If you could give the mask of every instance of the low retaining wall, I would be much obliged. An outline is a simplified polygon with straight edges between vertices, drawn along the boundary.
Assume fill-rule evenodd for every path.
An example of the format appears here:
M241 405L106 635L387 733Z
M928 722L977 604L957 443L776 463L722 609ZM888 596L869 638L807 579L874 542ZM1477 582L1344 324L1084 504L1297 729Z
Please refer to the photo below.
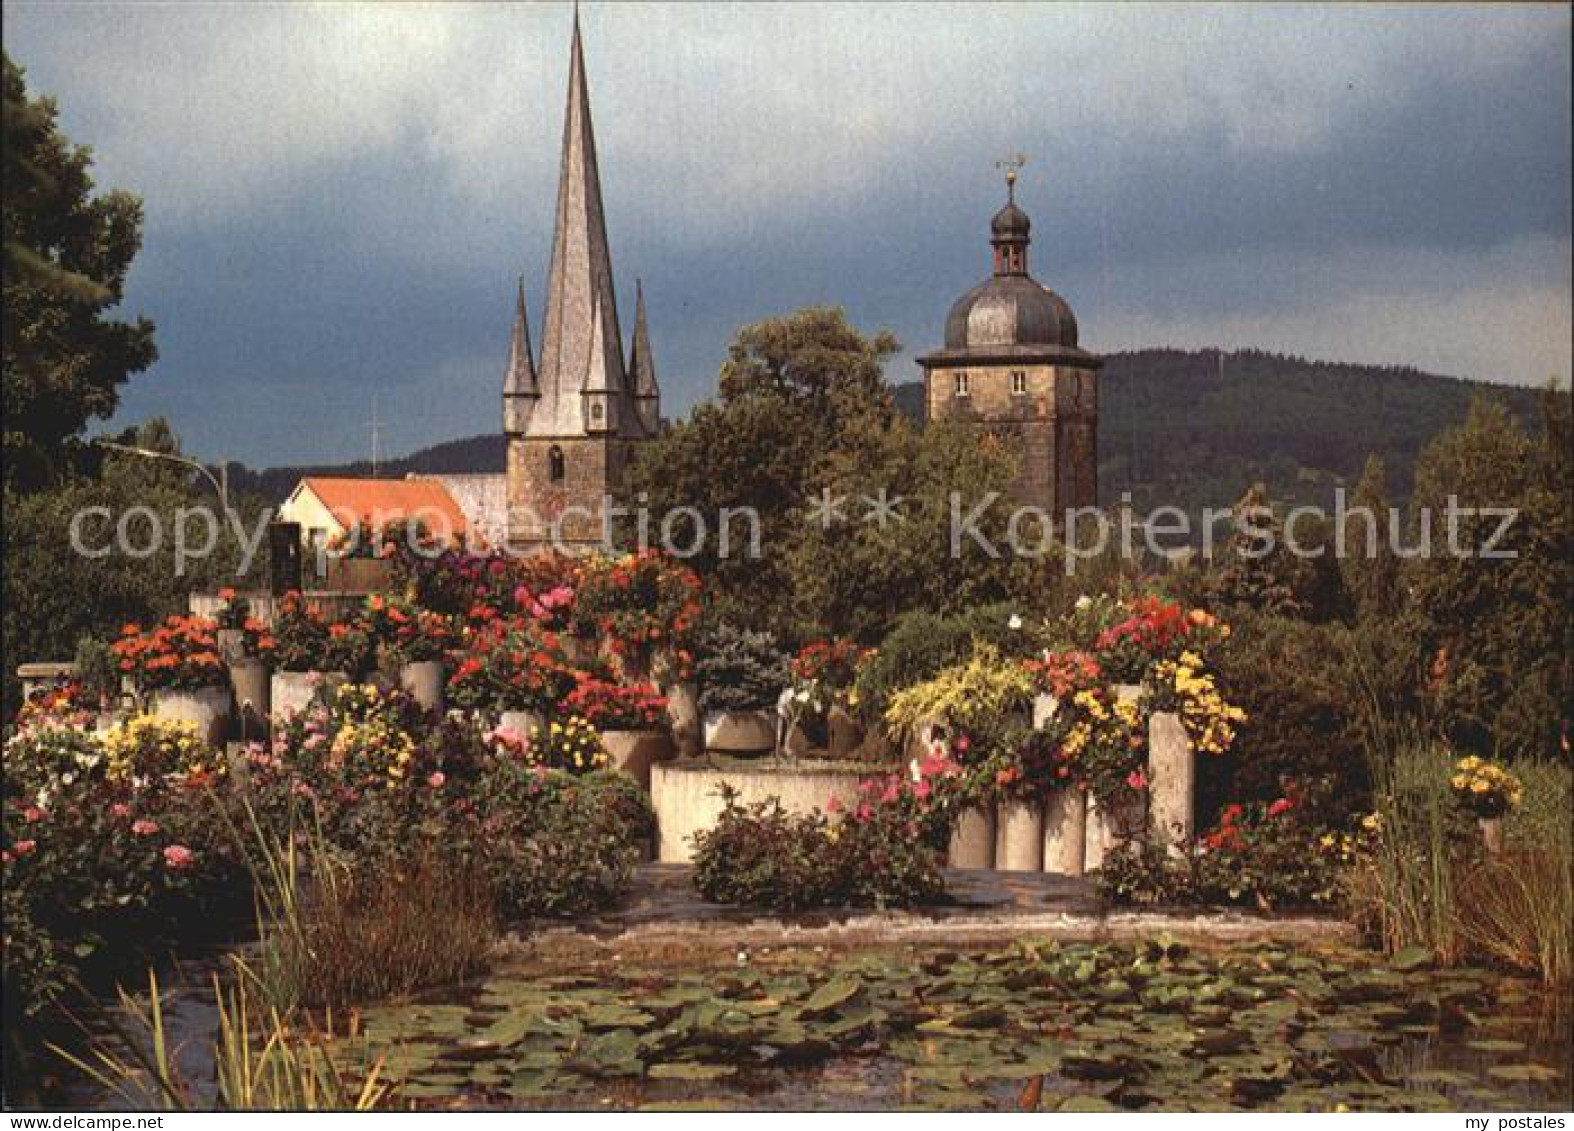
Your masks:
M663 863L688 863L692 855L692 833L712 829L724 807L718 790L724 783L739 793L739 803L747 805L777 797L785 810L801 814L823 809L833 795L844 807L856 806L859 781L882 772L881 767L838 762L725 759L708 757L669 763L658 763L651 768L651 800L658 826L657 860Z

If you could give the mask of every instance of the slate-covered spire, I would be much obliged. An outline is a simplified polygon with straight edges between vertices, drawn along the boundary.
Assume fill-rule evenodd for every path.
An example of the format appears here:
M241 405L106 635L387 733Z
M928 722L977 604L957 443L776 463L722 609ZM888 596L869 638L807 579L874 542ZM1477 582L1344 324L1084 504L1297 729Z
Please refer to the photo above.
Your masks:
M629 362L629 386L634 399L637 421L646 435L653 435L659 430L660 410L659 399L660 395L649 337L645 303L641 281L636 280L636 318Z
M583 393L590 373L593 341L598 333L602 336L598 368L604 368L620 396L625 385L625 372L599 178L580 30L577 13L574 23L553 246L539 374L541 402L531 420L529 433L538 436L575 436L587 431Z
M516 436L524 433L540 395L529 332L527 311L522 277L517 285L516 314L511 334L510 355L503 388L504 399L505 433Z

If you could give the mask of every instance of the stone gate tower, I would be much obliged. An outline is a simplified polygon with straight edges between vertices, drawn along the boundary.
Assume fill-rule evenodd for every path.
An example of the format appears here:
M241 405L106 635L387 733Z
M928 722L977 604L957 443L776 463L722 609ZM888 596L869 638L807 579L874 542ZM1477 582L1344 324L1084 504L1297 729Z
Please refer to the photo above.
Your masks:
M660 418L659 392L648 334L642 289L637 291L635 329L626 365L602 204L579 23L575 12L553 244L539 365L533 357L522 282L519 291L503 400L507 455L508 542L516 549L548 548L556 536L568 546L588 546L604 540L603 501L620 484L634 445L657 434Z
M1015 169L1007 172L1008 202L991 220L994 275L959 298L946 317L944 348L917 359L925 372L927 419L961 421L1012 445L1018 458L1017 501L1045 509L1058 525L1067 509L1097 504L1097 382L1102 360L1078 347L1078 327L1070 307L1058 294L1037 282L1028 271L1030 219L1014 202Z

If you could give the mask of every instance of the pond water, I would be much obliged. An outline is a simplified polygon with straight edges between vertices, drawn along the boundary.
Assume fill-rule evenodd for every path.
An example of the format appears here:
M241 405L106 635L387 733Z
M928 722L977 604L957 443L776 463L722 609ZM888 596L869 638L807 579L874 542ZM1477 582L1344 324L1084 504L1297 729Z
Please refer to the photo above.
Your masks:
M1571 1050L1567 1002L1549 1003L1531 984L1479 969L1428 970L1416 954L1383 965L1356 951L1263 946L1197 951L1162 937L1144 944L1025 943L992 951L866 951L837 956L801 952L707 969L639 969L611 963L565 973L517 962L458 995L374 1008L362 1014L369 1041L387 1053L403 1101L422 1107L688 1108L1159 1109L1277 1108L1311 1110L1568 1109Z
M1162 935L1148 942L1119 944L1024 942L1005 948L951 951L912 947L835 953L806 948L677 967L604 960L571 968L525 957L511 960L474 984L362 1011L366 1045L345 1050L385 1056L397 1105L421 1108L1201 1110L1567 1110L1572 1104L1570 1015L1568 998L1551 1000L1533 983L1480 969L1429 970L1421 954L1403 954L1388 962L1349 949L1265 944L1195 950ZM212 991L189 980L168 1001L166 1013L198 1092L211 1097Z

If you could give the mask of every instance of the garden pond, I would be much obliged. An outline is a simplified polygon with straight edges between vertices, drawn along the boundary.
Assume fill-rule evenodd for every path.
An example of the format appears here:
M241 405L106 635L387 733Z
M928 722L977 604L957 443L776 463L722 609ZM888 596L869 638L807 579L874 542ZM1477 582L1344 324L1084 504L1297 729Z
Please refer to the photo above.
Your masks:
M1403 952L1386 961L1352 949L1265 944L1193 948L1162 935L1142 943L1025 942L994 950L885 949L831 953L819 947L647 967L607 959L570 970L516 957L464 989L366 1008L359 1017L370 1050L385 1055L397 1105L421 1108L762 1109L1007 1109L1568 1110L1572 1041L1568 999L1549 1000L1537 984L1481 969L1433 969L1422 952Z

